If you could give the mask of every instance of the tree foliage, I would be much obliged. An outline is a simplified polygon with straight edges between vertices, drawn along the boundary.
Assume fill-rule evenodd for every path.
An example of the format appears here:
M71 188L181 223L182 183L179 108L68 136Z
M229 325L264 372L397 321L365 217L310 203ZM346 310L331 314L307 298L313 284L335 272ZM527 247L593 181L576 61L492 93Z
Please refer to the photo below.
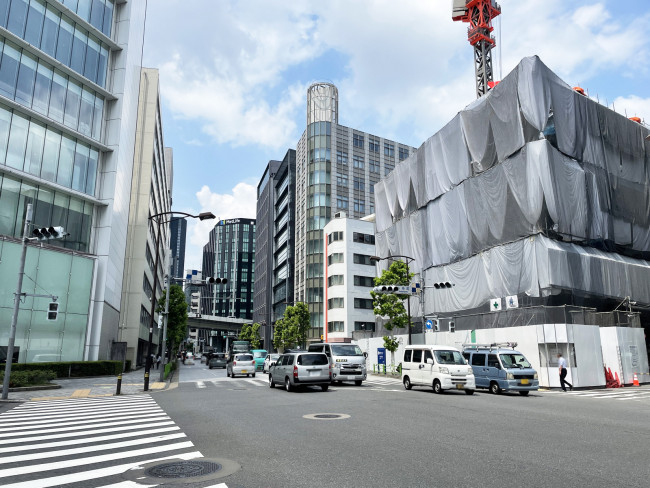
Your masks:
M305 303L299 302L293 306L289 306L285 309L284 316L275 322L273 344L276 349L283 349L292 347L298 345L305 347L306 335L310 327L310 317L308 308Z
M187 336L187 305L185 295L180 285L172 284L170 287L170 294L169 313L167 327L167 342L166 346L168 351L175 352ZM166 290L163 290L163 293L157 304L156 313L164 313L166 298Z
M251 324L243 324L238 339L241 340L245 340L250 342L252 349L259 349L260 345L260 332L259 334L260 324L258 323Z
M406 328L409 324L408 314L404 304L403 300L408 298L408 295L384 294L371 291L370 293L373 299L373 308L374 314L388 319L384 327L391 332L396 328ZM375 286L386 285L409 285L414 273L408 273L406 263L399 261L393 261L388 269L384 270L380 276L374 279Z

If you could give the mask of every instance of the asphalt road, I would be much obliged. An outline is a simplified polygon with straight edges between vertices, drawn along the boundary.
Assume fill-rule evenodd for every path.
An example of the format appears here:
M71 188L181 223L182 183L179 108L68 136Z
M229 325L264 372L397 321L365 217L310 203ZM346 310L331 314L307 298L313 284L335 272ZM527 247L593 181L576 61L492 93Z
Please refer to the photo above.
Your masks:
M639 487L648 485L650 470L647 454L650 447L650 398L606 398L559 392L540 392L524 397L514 394L492 395L486 392L468 396L459 391L436 395L428 389L404 390L398 381L370 381L361 386L333 386L327 393L315 388L293 393L268 388L265 375L258 372L255 378L226 378L224 370L211 370L198 362L192 366L181 364L178 387L153 395L154 399L175 421L205 457L232 460L243 468L222 480L229 488L276 487L433 487L439 486L488 487L550 487L569 486L610 487L614 486ZM344 414L347 418L315 420L304 417L311 414Z

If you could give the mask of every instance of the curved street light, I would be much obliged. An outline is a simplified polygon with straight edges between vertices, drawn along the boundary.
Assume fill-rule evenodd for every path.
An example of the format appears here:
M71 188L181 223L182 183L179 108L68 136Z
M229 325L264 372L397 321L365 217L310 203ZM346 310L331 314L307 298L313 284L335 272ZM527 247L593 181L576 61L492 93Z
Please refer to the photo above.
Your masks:
M400 258L405 260L406 265L407 277L410 287L410 271L409 264L416 259L409 256L403 255L392 255L387 257L371 256L369 260L377 262L384 260L392 260L396 258ZM410 299L410 295L407 301L408 325L408 345L411 345L411 330L412 326L411 322Z
M156 292L158 281L159 248L161 229L161 225L172 221L174 215L180 215L184 217L197 218L202 221L205 220L216 219L215 215L210 212L203 212L197 215L190 214L185 212L167 211L169 212L162 212L149 216L147 220L153 220L157 225L157 229L155 253L155 260L153 274L154 283L152 289L150 316L149 333L147 347L147 354L145 362L144 385L144 391L149 391L149 385L150 373L152 362L151 352L152 346L155 308L156 302ZM165 221L158 219L162 216L172 216L172 219ZM165 299L169 302L169 296Z

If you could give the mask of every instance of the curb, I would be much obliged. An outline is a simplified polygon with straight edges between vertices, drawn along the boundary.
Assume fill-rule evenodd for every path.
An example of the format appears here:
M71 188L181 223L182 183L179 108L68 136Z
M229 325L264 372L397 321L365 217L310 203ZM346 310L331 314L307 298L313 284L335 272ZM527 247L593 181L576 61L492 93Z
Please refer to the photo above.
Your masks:
M50 390L63 388L59 385L52 384L50 385L43 385L23 387L15 387L7 389L10 392L24 392L29 391Z

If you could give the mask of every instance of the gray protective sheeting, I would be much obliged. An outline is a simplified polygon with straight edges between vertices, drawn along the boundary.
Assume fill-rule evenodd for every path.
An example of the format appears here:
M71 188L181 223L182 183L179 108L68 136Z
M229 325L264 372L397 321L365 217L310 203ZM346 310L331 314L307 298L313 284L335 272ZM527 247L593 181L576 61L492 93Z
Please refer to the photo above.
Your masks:
M376 219L376 251L379 256L404 255L414 258L409 267L424 277L426 286L439 281L450 281L457 285L446 293L426 289L425 313L450 312L482 306L491 298L520 294L539 297L565 288L605 297L630 297L643 303L650 303L650 262L639 258L650 255L650 143L644 141L650 130L580 94L559 79L536 57L526 58L494 89L462 111L375 187Z
M577 93L557 77L536 56L525 59L494 89L461 112L375 187L377 251L380 256L403 254L414 257L413 269L417 271L467 258L486 249L542 232L586 245L640 255L650 251L650 150L644 139L648 129Z

